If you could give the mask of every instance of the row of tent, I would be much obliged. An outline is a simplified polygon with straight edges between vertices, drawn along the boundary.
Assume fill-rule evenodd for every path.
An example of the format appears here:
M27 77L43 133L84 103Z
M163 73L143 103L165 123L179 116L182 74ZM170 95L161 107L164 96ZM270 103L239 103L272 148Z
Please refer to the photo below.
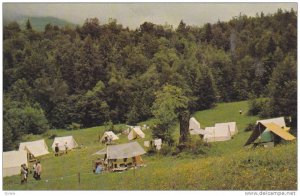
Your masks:
M48 148L44 139L40 140L20 143L18 151L11 151L3 153L3 176L10 176L19 174L21 165L25 163L28 167L28 160L31 161L43 155L49 154ZM78 148L78 144L72 136L66 136L64 137L55 137L55 138L51 147L54 152L56 144L60 150L65 150L65 146L67 143L68 149ZM142 130L142 127L138 126L130 126L130 131L128 135L128 140L133 140L139 138L145 138L145 135ZM104 133L101 139L102 142L106 138L113 140L117 140L120 138L111 131ZM135 144L131 144L126 148L131 149ZM126 149L125 146L127 145L121 145L120 149ZM139 147L136 151L142 152ZM113 150L115 148L111 146Z
M226 141L232 139L233 136L238 133L238 129L236 123L236 122L216 123L214 127L205 127L205 129L201 129L200 124L193 116L189 121L189 130L191 135L200 135L203 139L204 141L209 142Z
M48 148L44 139L40 140L20 143L18 151L13 151L3 152L3 176L9 176L16 175L20 173L20 166L25 163L28 167L28 160L33 160L43 155L49 154L49 152ZM65 144L67 144L69 150L78 147L78 145L74 138L71 136L66 136L64 137L56 137L52 145L53 152L56 144L57 144L61 151L65 149Z
M127 137L129 141L140 138L145 138L145 134L142 130L142 127L140 126L129 126L128 131L128 135ZM120 138L112 131L108 131L104 133L100 140L100 142L104 142L117 140Z
M283 117L276 118L257 121L255 128L246 143L245 146L252 144L257 145L261 143L266 146L274 145L282 139L289 141L295 140L295 137L289 133L290 128L286 126L285 121ZM21 143L18 151L3 152L3 177L19 174L21 165L24 164L28 165L28 154L38 157L49 153L47 146L44 140L39 140L37 141ZM224 141L231 139L233 135L237 134L238 130L235 122L221 123L216 123L214 127L206 127L204 130L200 128L200 123L194 118L190 118L190 133L194 135L197 134L202 136L207 142ZM105 155L109 161L113 161L117 159L137 158L146 153L144 149L136 142L114 145L108 145L103 149L93 154L96 155ZM67 142L69 149L76 148L78 144L71 135L66 137L55 137L52 147L53 151L56 144L62 149ZM160 148L162 143L161 139L157 139L152 141L145 141L144 144L147 148L151 143ZM135 131L131 134L130 138L143 137L139 133L139 131ZM110 133L103 134L110 135Z
M256 146L261 144L266 147L273 146L283 140L287 141L291 141L297 139L289 133L290 128L286 126L284 117L278 117L274 118L256 121L255 127L251 135L245 144L245 146L252 144ZM200 129L200 124L193 116L189 122L189 130L191 135L200 135L204 141L208 142L225 141L232 139L233 136L238 133L238 129L236 123L237 122L216 123L214 127L207 127L204 129Z

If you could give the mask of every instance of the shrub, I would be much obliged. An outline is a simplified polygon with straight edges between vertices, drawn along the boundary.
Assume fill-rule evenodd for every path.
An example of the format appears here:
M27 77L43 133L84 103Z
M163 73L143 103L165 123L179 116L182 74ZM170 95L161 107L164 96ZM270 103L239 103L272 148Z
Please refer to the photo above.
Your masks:
M173 146L166 145L162 145L162 147L159 152L161 153L159 154L166 156L170 156L170 155L174 156L180 153L177 147Z
M147 151L147 155L151 156L152 155L156 154L157 152L156 148L153 146L151 146Z
M53 139L58 136L56 134L52 134L52 135L47 138L49 139Z
M68 126L68 130L76 130L81 128L81 125L77 123L72 122L72 124Z
M209 150L211 146L212 145L208 143L203 141L201 138L199 138L193 137L195 138L191 138L191 139L187 144L186 152L191 153L195 155L200 155L200 154L202 155L207 154L207 153Z
M249 104L248 102L249 106L248 115L253 115L251 116L257 115L262 111L263 107L263 102L259 101L256 99L253 99L249 100Z
M247 124L247 126L244 130L245 132L252 131L255 129L255 123L251 123Z

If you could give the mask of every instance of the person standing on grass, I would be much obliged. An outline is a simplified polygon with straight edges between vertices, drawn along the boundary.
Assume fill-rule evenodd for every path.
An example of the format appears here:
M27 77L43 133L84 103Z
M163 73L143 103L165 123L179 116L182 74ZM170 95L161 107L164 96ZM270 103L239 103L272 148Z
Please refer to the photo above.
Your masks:
M42 164L41 166L40 160L39 162L38 160L36 168L37 176L36 180L41 180Z
M68 145L66 141L65 143L64 147L65 145L65 149L66 155L68 150Z
M27 177L26 164L22 164L21 167L21 184L23 184L27 182Z
M35 163L33 165L33 178L37 180L37 173L36 169L37 165L37 161L35 161Z
M58 156L59 150L58 143L56 143L55 146L55 156Z

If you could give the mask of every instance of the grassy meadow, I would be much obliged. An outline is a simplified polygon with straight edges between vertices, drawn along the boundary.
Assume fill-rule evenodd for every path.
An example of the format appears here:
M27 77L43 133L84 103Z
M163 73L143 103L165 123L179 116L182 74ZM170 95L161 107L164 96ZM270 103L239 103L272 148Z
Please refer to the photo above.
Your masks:
M98 140L99 136L104 132L105 128L104 126L90 128L71 131L63 130L50 130L44 134L39 136L34 136L30 135L25 139L30 140L43 138L45 139L51 153L40 158L43 168L42 176L42 181L35 181L30 174L27 185L20 185L20 176L5 177L3 180L3 189L6 190L297 190L297 147L296 142L280 145L270 149L259 148L255 149L244 148L243 146L251 133L243 131L248 123L254 122L259 118L246 115L248 106L246 101L241 102L227 103L220 103L213 109L196 112L193 116L200 122L202 128L208 126L212 126L217 122L221 122L236 121L239 132L231 141L212 143L210 148L206 155L202 155L180 154L176 156L162 156L160 153L152 156L143 155L143 159L147 166L137 169L133 169L119 173L105 173L96 175L92 173L92 161L98 157L92 154L105 147ZM55 158L51 148L53 140L48 138L53 134L60 136L72 135L79 145L83 144L83 148L71 151L67 154ZM143 141L151 138L151 132L147 129L145 139L138 139L138 142L143 146ZM124 143L128 141L126 135L121 135L119 140L115 143ZM125 125L116 125L116 129L123 129ZM243 115L239 114L239 109L243 109ZM178 130L174 135L178 138ZM80 173L80 182L77 174Z

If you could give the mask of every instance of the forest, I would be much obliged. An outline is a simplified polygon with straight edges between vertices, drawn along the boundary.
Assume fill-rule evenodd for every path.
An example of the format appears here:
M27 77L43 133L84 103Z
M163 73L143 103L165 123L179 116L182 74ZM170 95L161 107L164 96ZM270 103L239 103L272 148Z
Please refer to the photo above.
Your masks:
M91 127L108 123L121 123L134 124L156 116L166 118L158 111L163 108L161 102L168 101L170 96L178 95L177 99L184 100L184 109L191 113L211 108L218 102L227 102L252 99L253 113L267 117L284 116L292 118L292 127L297 127L297 14L294 10L284 11L280 9L276 13L266 15L262 12L253 17L240 15L226 22L208 23L202 26L191 26L182 21L175 27L167 24L161 25L145 22L138 28L133 30L123 26L114 19L105 24L95 18L86 19L83 25L72 28L47 24L43 31L35 31L28 20L25 29L21 29L18 23L12 22L3 26L3 151L14 149L24 134L43 134L47 129L69 128L76 123L83 127ZM163 107L177 106L171 102Z

